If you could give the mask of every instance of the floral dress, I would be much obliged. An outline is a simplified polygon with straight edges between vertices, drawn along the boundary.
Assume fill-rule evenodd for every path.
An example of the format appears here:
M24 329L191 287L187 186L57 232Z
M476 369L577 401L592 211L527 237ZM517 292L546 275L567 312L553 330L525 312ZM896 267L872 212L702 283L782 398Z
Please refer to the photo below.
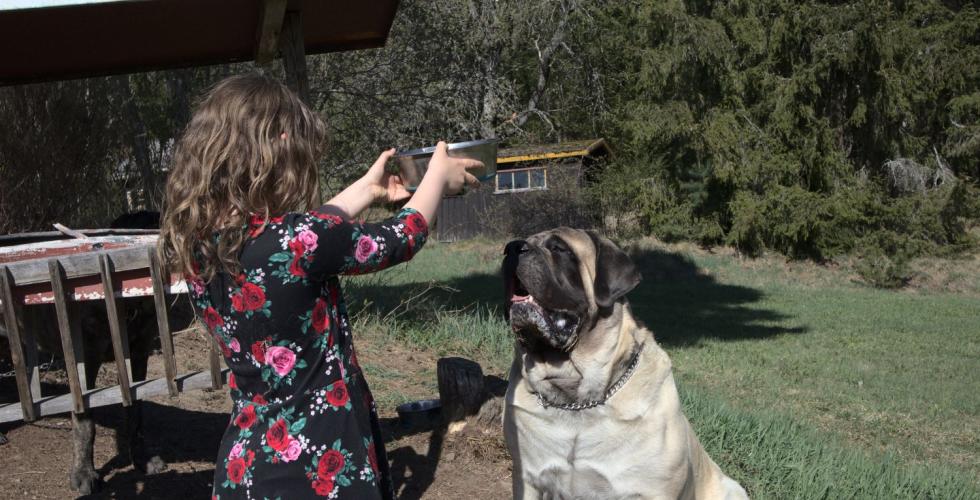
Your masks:
M253 216L241 255L242 274L235 277L220 273L207 284L194 277L188 277L193 302L221 349L230 372L228 382L234 404L230 424L224 433L215 467L213 498L288 499L324 497L357 499L392 498L392 487L374 402L356 358L347 314L337 275L372 272L411 259L424 243L428 232L426 220L414 210L405 209L392 218L377 224L353 223L319 209L305 214L292 213L272 218L264 229L261 220Z

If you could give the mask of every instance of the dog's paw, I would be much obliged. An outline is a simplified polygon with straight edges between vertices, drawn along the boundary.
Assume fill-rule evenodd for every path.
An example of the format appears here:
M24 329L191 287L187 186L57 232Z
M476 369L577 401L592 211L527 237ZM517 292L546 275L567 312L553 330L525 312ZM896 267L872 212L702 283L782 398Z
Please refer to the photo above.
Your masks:
M74 471L70 475L70 480L71 488L83 495L89 495L98 492L101 488L102 482L94 468L84 468Z

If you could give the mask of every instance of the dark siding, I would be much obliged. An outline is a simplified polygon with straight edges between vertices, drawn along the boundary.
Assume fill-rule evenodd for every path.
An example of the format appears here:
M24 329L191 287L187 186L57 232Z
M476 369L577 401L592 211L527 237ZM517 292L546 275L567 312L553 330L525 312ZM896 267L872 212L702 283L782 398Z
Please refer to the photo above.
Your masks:
M506 217L511 210L522 203L522 197L532 193L541 193L543 191L493 194L495 184L491 181L482 185L480 189L470 192L463 196L446 197L441 204L437 216L435 233L437 241L452 242L482 236L497 236L499 225L498 217ZM549 190L568 187L566 183L580 187L585 183L581 159L567 160L548 164L549 171L548 175ZM533 166L529 164L521 167Z

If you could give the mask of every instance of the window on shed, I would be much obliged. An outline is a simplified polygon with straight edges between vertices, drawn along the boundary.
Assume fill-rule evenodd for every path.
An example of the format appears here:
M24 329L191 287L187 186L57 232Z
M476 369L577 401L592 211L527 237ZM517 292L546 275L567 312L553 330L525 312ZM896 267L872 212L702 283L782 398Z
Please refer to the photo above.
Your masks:
M547 182L547 167L534 167L528 168L503 171L498 171L496 178L496 194L548 189Z

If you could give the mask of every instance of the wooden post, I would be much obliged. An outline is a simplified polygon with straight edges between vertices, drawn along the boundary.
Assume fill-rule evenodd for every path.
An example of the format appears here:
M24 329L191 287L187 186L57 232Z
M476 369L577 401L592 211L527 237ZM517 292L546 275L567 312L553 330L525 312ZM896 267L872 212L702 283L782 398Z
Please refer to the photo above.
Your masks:
M264 0L261 6L260 17L257 35L255 61L260 67L268 67L278 54L281 32L287 4L287 0Z
M132 406L132 394L130 389L132 378L130 353L125 312L125 305L115 297L115 289L112 276L113 265L108 255L103 253L99 257L101 276L111 339L117 372L117 380L121 395L123 406ZM123 314L118 314L121 307Z
M478 363L462 358L450 357L437 360L437 377L443 418L446 423L461 420L468 416L477 414L485 397L484 378L482 370Z
M148 250L148 256L158 328L163 354L166 379L169 395L174 398L178 395L178 389L176 383L176 365L174 355L173 337L170 330L166 297L166 288L162 277L165 273L161 266L155 248L151 246ZM167 278L169 284L169 274L166 274Z
M282 54L287 84L295 91L307 105L312 106L305 57L305 44L303 32L301 11L295 10L289 10L285 12L280 40L280 50Z
M27 422L33 421L38 417L35 401L41 398L38 367L36 354L37 350L36 343L31 332L21 332L20 326L21 306L13 291L14 278L9 269L3 265L0 269L0 299L3 303L3 316L13 363L14 367L18 394L22 409L23 419ZM27 351L24 351L25 343Z
M211 338L210 344L209 367L211 378L211 388L217 390L223 388L223 383L220 354L215 339Z
M52 289L55 301L57 320L59 328L66 370L73 404L72 408L74 413L82 413L86 410L83 397L83 390L88 388L84 363L84 355L79 320L76 313L77 308L71 303L66 286L65 270L58 259L50 259L48 263Z

